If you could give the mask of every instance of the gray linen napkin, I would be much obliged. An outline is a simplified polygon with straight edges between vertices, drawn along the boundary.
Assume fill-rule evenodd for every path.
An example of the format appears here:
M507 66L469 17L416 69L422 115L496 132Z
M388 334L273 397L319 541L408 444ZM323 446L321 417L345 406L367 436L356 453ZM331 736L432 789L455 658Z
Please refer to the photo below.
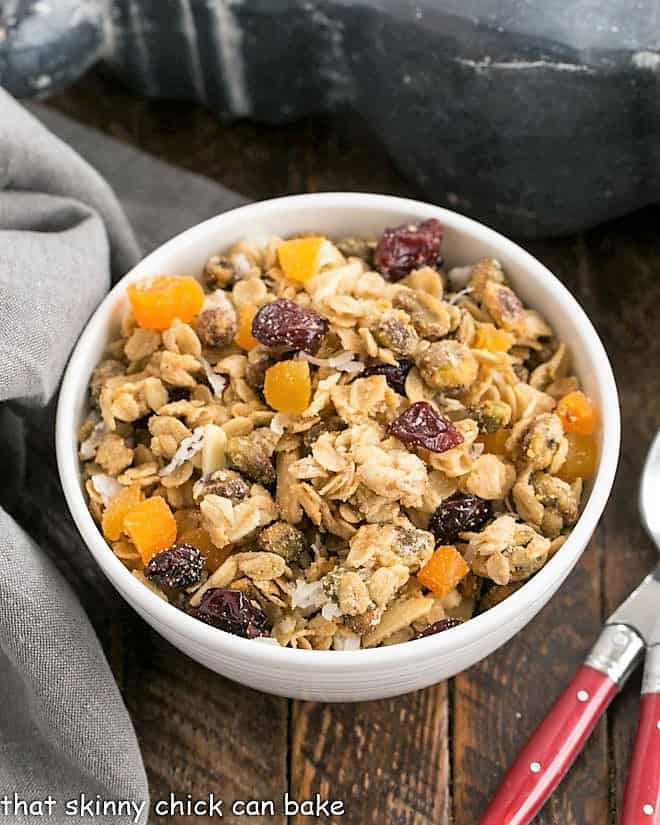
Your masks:
M201 219L240 203L240 197L200 177L177 170L36 105L30 108L50 131L0 89L0 818L17 823L65 823L89 821L83 815L66 816L66 801L94 800L129 801L143 806L140 815L94 816L95 825L148 821L148 786L134 730L98 641L80 603L112 606L115 597L86 551L71 522L57 480L52 437L53 399L67 357L87 319L110 285L139 257L138 245L110 185L114 188L146 251ZM26 813L22 803L46 800L50 794L56 801L47 818L39 818L38 808ZM92 165L108 178L109 186Z

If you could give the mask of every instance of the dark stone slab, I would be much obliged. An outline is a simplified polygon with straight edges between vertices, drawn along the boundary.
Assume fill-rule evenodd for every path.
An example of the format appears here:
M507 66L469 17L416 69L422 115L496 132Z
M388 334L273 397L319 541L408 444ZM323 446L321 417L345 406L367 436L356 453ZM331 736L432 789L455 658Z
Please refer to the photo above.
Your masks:
M0 85L18 97L44 97L67 86L74 81L97 60L107 36L106 5L102 0L6 0L0 3Z
M100 57L111 72L141 95L202 101L225 119L248 118L276 124L326 111L357 112L364 118L398 164L431 201L448 205L519 237L574 232L657 200L660 189L660 1L640 0L632 9L626 0L578 0L569 7L557 0L363 0L292 0L114 0L104 22L102 0L19 3L20 12L0 37L0 81L19 94L41 93L66 83ZM70 25L73 6L79 9L74 25Z

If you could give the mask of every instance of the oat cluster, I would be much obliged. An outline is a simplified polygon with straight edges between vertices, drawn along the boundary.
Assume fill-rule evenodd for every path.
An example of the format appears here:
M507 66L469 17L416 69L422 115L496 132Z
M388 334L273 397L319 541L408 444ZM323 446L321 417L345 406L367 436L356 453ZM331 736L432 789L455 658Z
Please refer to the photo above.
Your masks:
M441 227L427 223L384 234L384 241L345 238L335 242L311 236L255 244L244 241L208 261L197 306L193 288L182 312L160 317L149 303L149 283L126 316L90 381L90 412L80 431L80 459L90 509L116 555L146 586L198 619L236 634L298 648L347 650L397 643L452 627L501 601L541 568L560 547L577 518L583 482L591 473L584 434L573 424L585 410L562 400L585 398L570 370L568 355L540 313L521 304L498 261L490 258L444 272L440 255Z

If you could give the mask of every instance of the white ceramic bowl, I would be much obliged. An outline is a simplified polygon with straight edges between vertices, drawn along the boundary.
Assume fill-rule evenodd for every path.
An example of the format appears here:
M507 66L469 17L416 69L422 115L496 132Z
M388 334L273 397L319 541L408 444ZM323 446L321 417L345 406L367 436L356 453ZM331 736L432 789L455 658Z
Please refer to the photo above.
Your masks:
M59 472L69 508L86 544L110 582L153 628L180 650L216 672L249 686L283 696L326 701L355 701L393 696L428 686L464 670L495 651L533 618L568 576L587 545L610 494L618 459L620 436L618 396L608 357L590 321L570 293L541 263L505 237L459 214L421 202L371 194L332 193L292 196L241 207L211 219L177 236L144 259L116 285L94 314L74 350L64 378L59 401L56 438ZM598 468L581 515L565 545L545 567L512 596L484 614L441 634L394 646L360 651L313 651L286 649L234 636L201 623L158 598L131 575L108 547L87 509L81 485L75 435L84 416L88 381L126 305L125 292L128 283L155 273L199 274L209 256L241 239L274 235L285 236L311 230L333 237L351 234L378 235L384 228L435 217L445 226L443 253L447 266L468 264L485 255L500 259L516 291L527 304L540 310L571 349L577 374L601 413L601 448Z

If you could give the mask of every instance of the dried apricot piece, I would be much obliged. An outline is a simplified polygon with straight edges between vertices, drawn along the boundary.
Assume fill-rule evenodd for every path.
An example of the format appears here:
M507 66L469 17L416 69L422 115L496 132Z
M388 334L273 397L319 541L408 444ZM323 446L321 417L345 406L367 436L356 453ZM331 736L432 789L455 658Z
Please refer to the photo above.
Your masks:
M177 526L177 533L180 538L185 533L186 533L199 527L201 520L201 514L198 509L190 508L182 508L175 511L174 515Z
M596 467L598 451L595 437L590 434L586 435L569 431L566 435L569 446L566 459L556 476L570 484L577 479L589 480L594 476Z
M502 428L492 433L486 433L480 434L477 438L477 442L483 443L485 453L491 453L497 455L506 455L506 443L511 434L511 429L507 428Z
M200 551L205 556L205 565L209 572L214 572L227 557L231 551L230 547L219 549L213 544L207 531L204 528L198 527L186 531L180 534L178 538L179 543L191 545Z
M102 529L105 538L110 541L118 541L123 530L125 517L129 511L142 501L143 495L140 487L135 485L122 489L111 501L102 516Z
M460 552L452 545L439 545L428 562L418 573L417 577L421 584L439 597L444 597L468 574L469 568Z
M266 371L264 385L264 396L270 407L278 411L295 415L302 413L309 405L311 397L311 382L308 362L303 360L288 360L276 363Z
M127 514L124 519L124 529L135 545L145 565L149 562L156 553L169 547L175 542L177 534L177 525L173 514L164 498L156 495L134 506Z
M213 547L213 548L206 557L206 567L209 573L212 573L219 568L231 553L231 548L228 547L222 548Z
M258 307L252 304L245 304L240 308L239 317L238 329L234 339L235 343L244 350L249 351L259 345L259 341L252 335L252 323L254 318L258 311Z
M562 422L563 429L567 433L575 433L583 435L591 435L594 431L596 425L597 415L595 405L584 393L578 390L569 393L561 398L557 405L556 412Z
M174 276L162 275L149 278L130 284L127 291L133 314L139 327L160 330L167 329L175 318L187 323L201 311L205 298L202 287L194 278L187 276Z
M473 348L486 350L490 352L507 352L513 345L515 341L514 336L509 332L497 328L492 324L485 323L478 326L473 344Z
M325 240L323 237L305 237L285 241L280 244L277 251L280 265L286 276L300 283L304 283L316 274L319 268L322 248Z

